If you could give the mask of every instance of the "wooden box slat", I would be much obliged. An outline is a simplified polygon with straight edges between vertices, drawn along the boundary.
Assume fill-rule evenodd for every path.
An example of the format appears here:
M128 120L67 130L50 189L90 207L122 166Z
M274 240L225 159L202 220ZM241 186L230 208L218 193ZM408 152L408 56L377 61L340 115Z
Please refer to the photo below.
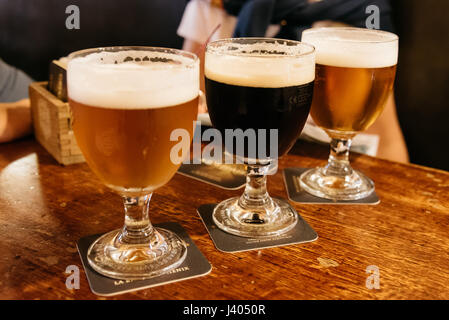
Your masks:
M31 112L35 136L37 140L60 164L67 165L77 163L84 162L85 160L76 142L71 126L71 116L69 106L67 102L63 102L47 90L47 82L35 82L30 85L29 90L29 94L31 102Z

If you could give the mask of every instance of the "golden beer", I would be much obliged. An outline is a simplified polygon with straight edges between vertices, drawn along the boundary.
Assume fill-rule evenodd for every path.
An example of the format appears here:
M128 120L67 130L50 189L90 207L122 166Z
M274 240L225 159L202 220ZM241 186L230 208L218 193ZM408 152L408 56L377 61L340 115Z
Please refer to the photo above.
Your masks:
M392 91L394 82L398 57L398 36L388 32L359 28L318 28L303 31L302 40L316 46L316 75L313 100L311 108L311 115L316 124L327 132L331 140L330 144L331 150L326 166L309 170L303 173L300 178L300 187L315 196L335 200L357 200L370 196L374 190L374 183L368 177L350 167L349 154L352 139L356 134L365 130L376 120L383 110L387 100Z
M179 105L145 109L111 108L89 106L78 102L74 100L70 100L73 118L73 127L77 142L92 170L107 186L120 193L147 193L152 191L168 182L175 173L180 165L170 161L170 150L179 141L170 141L170 135L173 130L183 128L189 132L190 137L193 137L193 121L196 117L198 105L198 97Z
M383 110L386 100L392 91L396 70L396 66L392 66L377 68L354 68L333 66L321 64L316 64L316 75L314 91L314 96L311 109L311 115L318 126L335 131L345 131L354 132L363 131L369 127L377 118Z

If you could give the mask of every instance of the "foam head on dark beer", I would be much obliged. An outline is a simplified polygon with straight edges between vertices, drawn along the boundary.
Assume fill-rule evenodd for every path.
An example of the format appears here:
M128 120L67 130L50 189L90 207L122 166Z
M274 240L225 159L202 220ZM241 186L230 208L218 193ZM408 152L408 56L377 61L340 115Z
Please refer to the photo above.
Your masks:
M280 41L256 43L257 44L232 43L232 53L224 47L210 49L206 57L205 66L205 73L206 77L212 80L227 84L250 87L269 88L276 88L296 86L312 82L315 77L315 58L312 47L305 45L299 44L295 46L287 45L284 41Z

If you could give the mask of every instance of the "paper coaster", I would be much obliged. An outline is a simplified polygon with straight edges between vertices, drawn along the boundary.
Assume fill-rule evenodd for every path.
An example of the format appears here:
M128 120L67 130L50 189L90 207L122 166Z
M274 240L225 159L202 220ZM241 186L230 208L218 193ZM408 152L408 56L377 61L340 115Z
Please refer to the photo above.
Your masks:
M128 292L135 291L152 287L189 279L201 276L206 275L212 270L212 266L200 251L188 235L184 228L179 224L171 222L154 225L174 232L182 239L186 242L187 248L187 255L184 262L178 267L166 274L143 280L120 280L109 278L98 273L92 269L87 260L87 252L89 247L101 234L93 235L82 238L77 242L77 246L86 275L91 289L94 294L105 296L111 296Z
M213 221L212 214L216 204L206 204L200 206L197 210L215 246L219 250L223 252L237 252L290 245L315 241L318 237L317 233L313 230L303 218L298 214L299 221L294 228L288 232L282 235L259 239L253 238L242 237L230 234L218 228Z
M311 168L285 168L283 171L283 176L289 199L294 202L300 203L315 204L345 204L352 205L356 204L365 205L376 205L380 203L380 201L375 191L369 196L363 199L355 200L333 200L317 197L308 193L300 187L299 179L301 174Z
M246 171L244 165L238 164L224 164L212 163L208 164L204 163L198 164L182 164L178 170L178 173L192 178L224 189L235 190L244 186L246 182Z

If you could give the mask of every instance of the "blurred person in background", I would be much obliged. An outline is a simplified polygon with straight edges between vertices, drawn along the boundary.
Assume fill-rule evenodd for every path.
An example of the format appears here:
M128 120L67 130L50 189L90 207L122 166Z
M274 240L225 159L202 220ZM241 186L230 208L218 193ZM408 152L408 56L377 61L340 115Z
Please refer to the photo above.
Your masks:
M201 75L200 82L200 88L204 93L204 66L205 44L207 40L212 41L223 38L230 38L234 31L237 23L237 17L226 12L224 8L222 0L191 0L186 6L183 17L176 33L184 39L182 49L197 54L201 61L200 68ZM264 32L265 37L273 37L279 32L280 28L278 24L269 24ZM200 105L199 113L203 113L207 112L206 106L203 99Z
M30 101L28 97L28 86L33 80L23 72L9 65L0 58L0 143L7 142L23 137L31 133Z
M302 31L312 27L334 27L345 26L366 27L367 14L365 9L370 5L375 5L379 8L380 16L379 28L385 31L394 32L389 0L191 0L187 6L177 32L184 40L183 49L197 53L202 61L201 78L203 91L204 89L204 43L219 24L219 29L213 34L210 40L233 37L274 37L286 39L300 40ZM397 115L393 93L388 99L384 110L377 120L366 132L378 136L379 140L376 156L387 159L400 162L409 162L408 152ZM205 105L202 112L207 112Z

